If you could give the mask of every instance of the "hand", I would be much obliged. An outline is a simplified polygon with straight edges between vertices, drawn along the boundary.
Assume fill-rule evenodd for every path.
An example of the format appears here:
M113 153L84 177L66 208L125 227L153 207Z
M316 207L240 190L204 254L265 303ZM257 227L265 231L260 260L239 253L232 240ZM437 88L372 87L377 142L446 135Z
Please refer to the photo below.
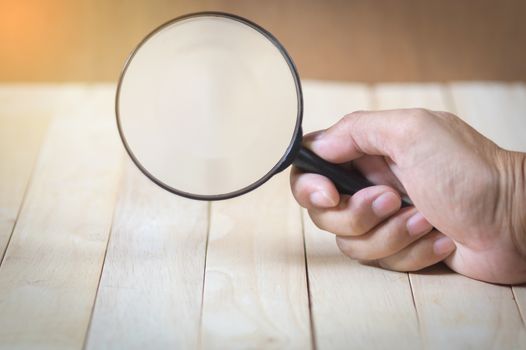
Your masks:
M526 154L503 150L452 114L418 109L375 112L355 112L345 117L327 130L307 135L304 140L305 144L321 157L333 163L351 164L369 180L377 185L361 190L352 196L340 195L331 181L321 175L302 173L295 167L291 173L291 187L296 200L307 209L314 223L322 229L335 233L339 247L347 256L364 261L376 261L381 267L402 271L414 271L443 261L454 271L476 279L497 283L526 283ZM400 195L408 195L415 206L401 209Z

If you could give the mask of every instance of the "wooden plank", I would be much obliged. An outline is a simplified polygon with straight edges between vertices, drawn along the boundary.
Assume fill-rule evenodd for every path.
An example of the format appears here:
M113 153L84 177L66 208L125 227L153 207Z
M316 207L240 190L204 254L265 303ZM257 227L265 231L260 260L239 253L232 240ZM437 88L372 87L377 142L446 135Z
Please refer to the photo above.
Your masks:
M446 95L442 86L438 84L380 84L375 86L373 93L374 104L377 109L417 108L424 108L432 110L447 110L446 101Z
M109 243L87 344L87 349L146 349L170 349L174 348L189 349L197 348L198 341L206 242L208 225L208 203L184 199L162 189L145 177L128 159L122 185L119 194Z
M121 150L114 125L113 106L114 89L110 87L86 91L81 102L70 113L59 113L51 124L41 151L17 224L0 270L0 347L11 349L36 347L46 349L78 349L82 347L92 308L101 270L111 222L120 168Z
M30 176L36 160L41 143L51 116L58 110L65 107L72 101L78 101L78 95L75 100L75 92L54 86L8 85L0 85L0 214L0 262L4 255L9 239L13 230Z
M255 191L231 200L212 203L210 229L206 269L202 323L202 346L206 349L285 348L290 349L308 349L311 345L311 340L304 254L300 211L288 188L288 171L276 176Z
M60 111L65 111L78 104L80 100L79 99L85 91L85 87L80 84L32 84L27 83L5 84L0 84L0 98L1 106L0 113L5 114L28 115L32 118L49 118L49 116Z
M452 101L456 110L463 118L480 132L491 139L503 148L519 151L526 152L526 84L480 83L457 83L451 85L451 89Z
M510 84L488 83L481 84L471 83L456 83L451 86L452 98L458 112L465 116L466 120L474 125L480 132L489 137L502 147L517 151L526 152L526 84ZM521 286L513 286L514 297L521 313L523 324L526 319L526 284ZM526 340L523 339L521 344L526 347Z
M524 345L524 329L509 286L493 285L473 280L454 273L441 264L419 273L410 274L422 337L426 348L435 349L451 348L455 349L504 348L519 348ZM440 85L389 85L379 85L375 90L377 106L382 109L420 107L436 110L448 110L455 113L455 108L448 100L448 91ZM453 88L453 95L457 112L477 128L485 126L487 135L493 138L498 135L509 134L509 125L505 121L505 116L499 124L503 128L497 128L495 121L486 120L479 110L473 108L472 104L482 99L485 107L490 107L494 110L501 104L501 100L483 86L474 84L476 91L486 91L483 96L471 96L466 90L466 99L456 94Z
M311 309L315 332L316 346L320 349L357 349L400 348L407 349L420 347L417 321L407 274L388 271L363 265L344 256L338 249L333 235L317 229L304 211L304 224L311 303ZM369 90L364 85L334 84L312 82L305 85L305 132L328 127L344 115L355 110L370 109L372 104Z

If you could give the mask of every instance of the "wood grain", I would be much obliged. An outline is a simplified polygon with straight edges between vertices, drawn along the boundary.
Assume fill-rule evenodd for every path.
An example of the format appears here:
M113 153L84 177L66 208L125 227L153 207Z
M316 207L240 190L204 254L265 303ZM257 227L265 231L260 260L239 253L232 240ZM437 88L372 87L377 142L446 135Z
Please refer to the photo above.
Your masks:
M455 83L451 85L451 96L454 107L458 114L480 132L494 141L501 147L512 150L526 152L526 85L520 83L514 84L490 83L480 83Z
M35 163L50 120L57 113L66 113L74 108L75 104L81 101L80 97L83 91L79 86L71 85L64 85L60 86L48 84L36 85L16 84L18 85L0 85L0 160L0 204L0 257L3 257L17 218L31 175Z
M417 349L421 347L416 316L407 274L383 270L363 265L344 256L337 248L334 236L315 227L306 212L303 213L312 314L317 349L383 349L387 348L400 349ZM370 109L372 104L370 91L362 85L342 84L312 83L305 85L305 131L327 127L344 115L355 110Z
M291 349L307 349L311 347L309 312L300 210L290 193L287 172L274 177L257 190L231 200L212 203L209 240L207 257L202 322L202 346L206 349L284 348Z
M120 151L111 112L113 88L87 90L73 112L57 114L50 126L37 163L17 224L0 270L0 329L1 347L8 349L37 347L43 349L69 349L82 347L91 312L99 278L111 222L119 173Z
M336 348L524 348L525 343L526 286L500 286L474 281L438 266L413 274L389 272L353 262L338 251L333 236L316 228L291 197L286 171L253 192L232 200L212 203L210 213L207 203L188 201L157 188L127 161L121 178L122 150L114 124L113 106L114 86L38 86L0 86L0 228L9 234L19 215L0 270L0 348L88 349L111 348ZM520 84L472 83L438 84L383 84L372 88L358 84L304 81L305 112L304 132L325 128L352 110L416 106L453 111L505 148L526 151L526 85ZM206 249L206 234L210 214L210 241Z
M198 341L206 242L208 225L208 203L188 200L165 191L154 184L141 173L128 159L119 193L107 252L86 349L171 349L175 348L190 349L197 348Z
M504 348L519 348L526 343L524 329L510 286L499 286L476 281L454 273L441 264L419 273L410 274L424 347L431 349ZM458 88L453 88L454 105L448 100L449 92L445 87L436 84L420 85L389 85L379 85L375 90L376 107L383 109L418 107L456 112L478 129L483 129L487 136L493 139L500 138L513 143L519 140L513 129L518 123L514 121L515 115L518 111L525 111L526 106L520 106L508 93L495 94L495 90L484 88L480 91L488 92L486 96L477 96L477 90L465 91L463 97L458 97ZM487 105L492 105L492 110L488 110L489 115L501 108L501 122L487 121L480 109ZM486 102L489 98L491 103Z
M10 237L13 230L34 165L51 116L59 110L67 107L68 103L79 101L78 94L72 87L53 88L49 86L30 86L26 85L10 86L0 86L0 196L0 262L3 257Z
M489 137L502 147L517 151L526 152L526 84L509 84L487 83L483 84L463 83L457 83L451 85L452 99L458 113L462 114L468 122L474 126L483 134ZM508 297L514 298L521 314L523 325L526 320L526 285L512 287L513 295ZM523 333L522 344L526 344Z

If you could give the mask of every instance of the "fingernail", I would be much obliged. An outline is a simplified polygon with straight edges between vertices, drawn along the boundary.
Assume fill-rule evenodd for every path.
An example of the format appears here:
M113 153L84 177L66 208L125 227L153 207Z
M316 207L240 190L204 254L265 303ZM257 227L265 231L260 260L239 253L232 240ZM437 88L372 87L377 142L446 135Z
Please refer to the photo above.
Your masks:
M433 244L433 249L434 253L438 256L441 256L451 252L455 249L455 245L454 243L449 237L443 236L435 241Z
M334 199L329 196L325 191L322 190L311 193L309 198L311 203L316 206L318 207L322 207L326 208L335 206L337 204Z
M407 230L410 236L417 236L428 232L432 229L432 225L428 222L420 212L418 212L409 218L406 224L407 228Z
M373 201L372 206L373 212L379 217L384 217L398 210L400 206L400 201L398 196L391 192L387 192L382 194Z

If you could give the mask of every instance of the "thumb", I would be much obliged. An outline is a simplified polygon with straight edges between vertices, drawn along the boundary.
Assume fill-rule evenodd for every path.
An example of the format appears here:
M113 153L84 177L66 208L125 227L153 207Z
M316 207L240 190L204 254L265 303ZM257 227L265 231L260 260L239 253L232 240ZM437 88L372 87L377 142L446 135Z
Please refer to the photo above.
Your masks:
M365 154L387 156L396 163L398 159L411 137L408 131L416 125L411 121L416 120L414 110L389 110L391 111L355 112L344 117L330 128L321 132L305 136L304 141L305 145L321 157L333 163L344 163L360 157Z

